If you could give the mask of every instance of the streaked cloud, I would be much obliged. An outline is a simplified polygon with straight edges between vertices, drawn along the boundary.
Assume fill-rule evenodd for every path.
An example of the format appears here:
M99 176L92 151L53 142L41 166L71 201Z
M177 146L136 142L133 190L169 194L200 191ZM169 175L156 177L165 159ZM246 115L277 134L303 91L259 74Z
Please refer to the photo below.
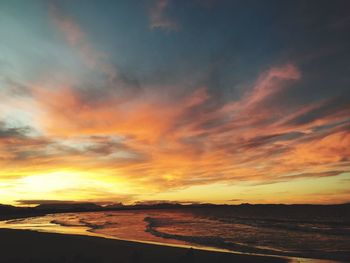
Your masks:
M89 42L88 38L85 33L77 23L58 6L52 4L50 7L50 11L49 13L51 17L53 22L57 27L62 34L65 39L71 47L75 49L81 56L86 64L90 67L96 69L102 69L106 73L107 77L114 77L115 71L112 65L103 61L106 55L94 49L93 45Z
M295 123L288 120L298 112L298 107L292 111L278 101L279 94L285 90L292 88L292 84L300 80L301 74L295 66L288 64L283 66L273 68L261 74L252 88L245 93L240 100L226 103L209 112L206 108L213 100L203 87L178 100L165 102L162 96L148 96L144 94L131 100L121 101L117 98L111 99L100 105L91 105L82 99L83 95L70 88L59 89L55 91L39 90L33 91L45 115L41 121L46 127L46 131L52 136L67 136L78 139L83 133L92 145L83 148L77 155L92 156L103 159L105 164L120 171L123 176L158 189L217 182L242 181L265 183L296 179L313 175L316 177L343 173L348 153L347 146L349 138L348 121L339 126L332 126L314 129L316 123L328 124L339 120L338 114L334 119L323 113L314 116L309 122ZM134 161L121 165L117 162L115 167L107 158L119 151L123 152L128 159ZM105 135L112 136L117 133L121 140L114 142L109 140ZM333 169L339 164L339 170Z

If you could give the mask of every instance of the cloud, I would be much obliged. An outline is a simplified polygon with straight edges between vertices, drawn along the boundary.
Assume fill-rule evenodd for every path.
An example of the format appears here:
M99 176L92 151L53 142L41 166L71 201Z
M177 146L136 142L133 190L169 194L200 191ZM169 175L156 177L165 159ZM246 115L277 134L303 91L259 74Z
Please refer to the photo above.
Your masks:
M84 95L84 100L95 103L99 102L98 98L103 101L111 96L117 96L124 99L131 96L140 89L138 81L130 76L122 72L120 72L116 64L110 61L107 54L98 50L93 44L88 35L75 19L74 19L62 8L59 5L51 4L49 10L49 15L55 27L61 34L69 46L78 54L85 65L91 70L90 74L96 74L100 76L104 91L101 96L99 84L93 84L98 86L96 87L83 87L81 90L82 95Z
M326 100L309 105L303 108L299 111L292 115L285 122L286 125L298 126L305 125L315 124L319 125L323 125L331 120L335 121L344 119L350 116L350 103L349 94L344 93L342 96L337 96Z
M101 52L96 51L94 47L90 43L86 34L74 19L64 13L64 10L57 5L51 4L50 7L49 13L55 26L58 28L69 45L79 52L85 63L90 67L95 69L100 67L104 73L112 79L116 73L112 65L104 61L106 55Z
M31 131L31 128L27 126L25 127L6 127L6 123L2 121L0 121L0 139L5 140L3 139L16 138L24 138L27 134L27 133Z
M0 75L0 81L2 81L2 93L3 91L5 95L10 96L30 96L30 87L22 83L17 80L13 79L9 77L3 77L2 79Z
M325 171L327 172L315 173L305 173L295 174L282 177L287 180L291 179L292 178L297 178L314 177L323 177L336 176L340 174L344 173L344 171Z
M32 158L44 161L41 157L44 157L44 149L52 143L51 140L41 136L37 136L30 134L35 130L28 126L18 127L8 127L5 121L0 121L0 163L3 167L4 170L7 165L17 166L17 162L23 161L27 161Z
M264 145L269 144L280 142L297 139L298 138L304 136L305 134L301 132L287 132L289 133L271 134L262 136L258 136L251 138L247 139L246 141L242 141L240 146L244 149L255 149Z
M240 202L245 200L243 199L231 199L227 201L234 202Z
M321 110L320 114L308 113L314 111L315 106L287 107L280 99L280 94L293 87L293 84L301 79L301 73L293 64L286 64L263 72L251 89L238 100L219 105L213 105L212 100L205 87L201 87L191 93L173 100L168 100L158 94L149 95L145 93L131 100L123 101L116 97L97 105L86 103L81 92L77 92L71 88L57 90L35 89L33 93L46 115L41 121L46 126L46 130L50 136L67 136L77 138L84 135L91 144L76 153L87 162L89 156L97 156L96 160L92 160L93 165L98 160L112 169L116 169L121 176L132 180L136 184L146 185L154 189L185 187L192 185L219 182L273 182L285 176L284 180L292 180L313 175L317 177L333 174L335 165L343 166L338 170L343 172L348 153L347 147L349 136L346 119L347 115L346 103L340 104L335 101L323 103L325 110ZM295 121L298 116L312 115L303 121ZM112 141L112 135L118 135L122 140ZM108 156L118 156L119 151L121 155L114 162ZM342 125L331 125L335 121L341 121ZM289 174L298 174L298 176L286 176ZM321 130L316 124L323 125Z
M240 106L245 108L249 108L253 107L255 109L262 106L268 106L263 104L270 101L275 97L276 93L280 92L288 86L284 85L283 81L299 80L301 78L301 74L299 70L292 64L288 64L281 67L272 68L267 72L261 75L257 81L253 89L250 93L246 95L242 102Z
M16 202L22 205L33 205L50 204L67 204L82 203L80 202L75 201L59 200L16 200Z
M130 99L124 100L117 96L110 96L100 104L87 100L84 92L69 86L58 89L48 89L44 87L33 87L31 93L41 111L37 120L49 140L43 140L41 144L23 148L23 141L17 141L12 146L10 160L15 163L21 160L30 168L35 161L47 170L55 166L94 170L103 168L109 171L108 177L128 182L132 188L153 193L171 189L180 189L198 185L218 183L232 184L246 183L254 185L263 185L307 178L319 178L339 175L350 170L349 152L350 134L347 104L339 97L306 105L288 105L283 102L281 94L295 87L296 83L301 80L302 75L295 65L288 64L268 69L259 76L253 85L238 99L218 104L204 86L179 96L174 89L168 88L167 97L160 93L146 91ZM2 133L17 136L25 132L17 129L10 131L3 129ZM96 198L103 198L106 193L97 189L90 189ZM81 194L81 190L76 189L71 191ZM40 139L39 138L26 138L31 141Z
M10 127L4 122L0 122L0 163L4 171L8 168L19 166L29 170L36 166L40 165L41 169L49 169L54 164L62 166L67 165L71 166L86 162L92 165L113 163L120 166L134 162L139 162L148 157L144 154L139 152L124 143L124 139L116 136L80 136L68 138L54 137L47 137L33 133L33 129L27 126L21 127ZM23 175L19 174L17 175L11 175L11 178L20 177Z
M149 14L150 26L151 29L160 29L168 31L177 31L181 28L180 27L177 22L176 22L170 18L166 15L166 11L169 6L170 2L170 0L154 0L154 4L150 10Z
M150 205L167 204L172 204L176 205L178 204L185 205L200 204L200 202L194 201L190 201L186 200L182 201L172 200L144 200L142 201L137 201L133 203L136 205Z
M93 203L99 205L105 205L116 204L110 201L111 200L113 199L117 201L118 200L125 202L129 202L131 197L131 196L121 195L117 197L119 198L118 199L114 199L117 198L115 196L110 198L110 200L102 201L92 200L82 200L78 201L74 200L37 200L33 199L27 200L16 200L16 204L17 203L21 205L32 205L51 204L74 204L89 203Z

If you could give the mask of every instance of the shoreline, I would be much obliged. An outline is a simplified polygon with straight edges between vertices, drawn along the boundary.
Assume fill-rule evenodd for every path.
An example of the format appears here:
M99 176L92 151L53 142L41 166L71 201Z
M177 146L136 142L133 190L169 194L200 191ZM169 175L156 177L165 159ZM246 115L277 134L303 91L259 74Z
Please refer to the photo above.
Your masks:
M61 235L69 237L98 238L118 242L127 242L136 246L157 246L161 251L163 247L183 250L187 250L193 249L193 251L199 251L199 253L212 253L216 254L218 253L230 255L230 256L235 258L235 263L239 257L240 262L280 262L303 263L333 263L346 262L339 260L334 260L311 258L309 257L305 258L289 255L268 254L249 252L244 252L227 249L208 246L197 244L179 244L162 242L141 240L121 238L109 235L102 234L94 231L94 229L87 227L80 227L79 231L72 229L71 227L63 228L64 229L74 231L52 231L40 229L24 228L20 227L16 228L10 227L6 227L6 222L12 220L43 216L42 215L36 216L26 216L14 218L9 218L0 220L1 225L0 226L0 240L11 238L7 235L3 238L3 230L13 231L26 232L33 233L34 237L36 232L41 235ZM220 261L196 261L194 262L222 262ZM135 261L125 261L126 263L130 262L132 263ZM0 259L0 263L5 262ZM160 261L164 263L169 261ZM180 260L182 262L188 262Z
M23 230L0 228L0 245L2 253L0 263L15 262L107 262L105 263L114 262L136 263L151 262L198 262L208 263L215 262L247 262L256 263L263 262L272 263L293 262L289 258L265 255L257 255L243 254L231 252L210 250L194 247L184 247L135 241L115 239L99 236L78 235L41 232L30 230Z

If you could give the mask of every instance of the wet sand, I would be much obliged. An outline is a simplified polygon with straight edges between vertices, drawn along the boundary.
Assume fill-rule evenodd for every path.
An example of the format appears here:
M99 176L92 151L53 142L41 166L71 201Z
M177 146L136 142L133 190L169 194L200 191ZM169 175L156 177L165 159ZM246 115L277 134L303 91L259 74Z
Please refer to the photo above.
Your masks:
M287 259L277 257L250 255L239 254L174 247L120 240L116 240L97 237L37 232L26 230L0 229L0 263L14 262L18 263L25 262L45 262L76 263L80 262L97 263L117 263L121 262L128 263L146 263L157 262L182 263L193 262L198 263L251 262L265 262L267 263L288 262Z

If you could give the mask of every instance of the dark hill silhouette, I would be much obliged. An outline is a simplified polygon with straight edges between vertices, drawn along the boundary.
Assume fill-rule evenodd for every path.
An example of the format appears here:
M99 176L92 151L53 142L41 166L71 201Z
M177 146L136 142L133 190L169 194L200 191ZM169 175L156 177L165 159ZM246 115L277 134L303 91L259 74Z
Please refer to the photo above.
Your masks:
M9 211L17 209L16 208L15 206L10 205L6 205L0 204L0 211Z
M192 210L197 213L201 213L206 216L215 210L215 214L236 214L243 216L262 218L267 217L272 218L287 217L291 215L299 220L307 220L318 215L325 219L329 217L331 221L338 219L350 219L350 203L333 205L322 205L300 204L295 205L275 204L252 204L230 205L198 204L186 204L168 203L146 204L124 205L121 203L116 203L104 206L89 202L64 202L62 203L44 203L34 207L16 207L16 206L0 204L0 220L41 215L53 213L76 212L110 211L131 210L162 209L187 209Z
M36 210L47 211L95 211L103 209L103 207L94 203L86 202L82 203L55 203L45 204L41 204L35 207Z

